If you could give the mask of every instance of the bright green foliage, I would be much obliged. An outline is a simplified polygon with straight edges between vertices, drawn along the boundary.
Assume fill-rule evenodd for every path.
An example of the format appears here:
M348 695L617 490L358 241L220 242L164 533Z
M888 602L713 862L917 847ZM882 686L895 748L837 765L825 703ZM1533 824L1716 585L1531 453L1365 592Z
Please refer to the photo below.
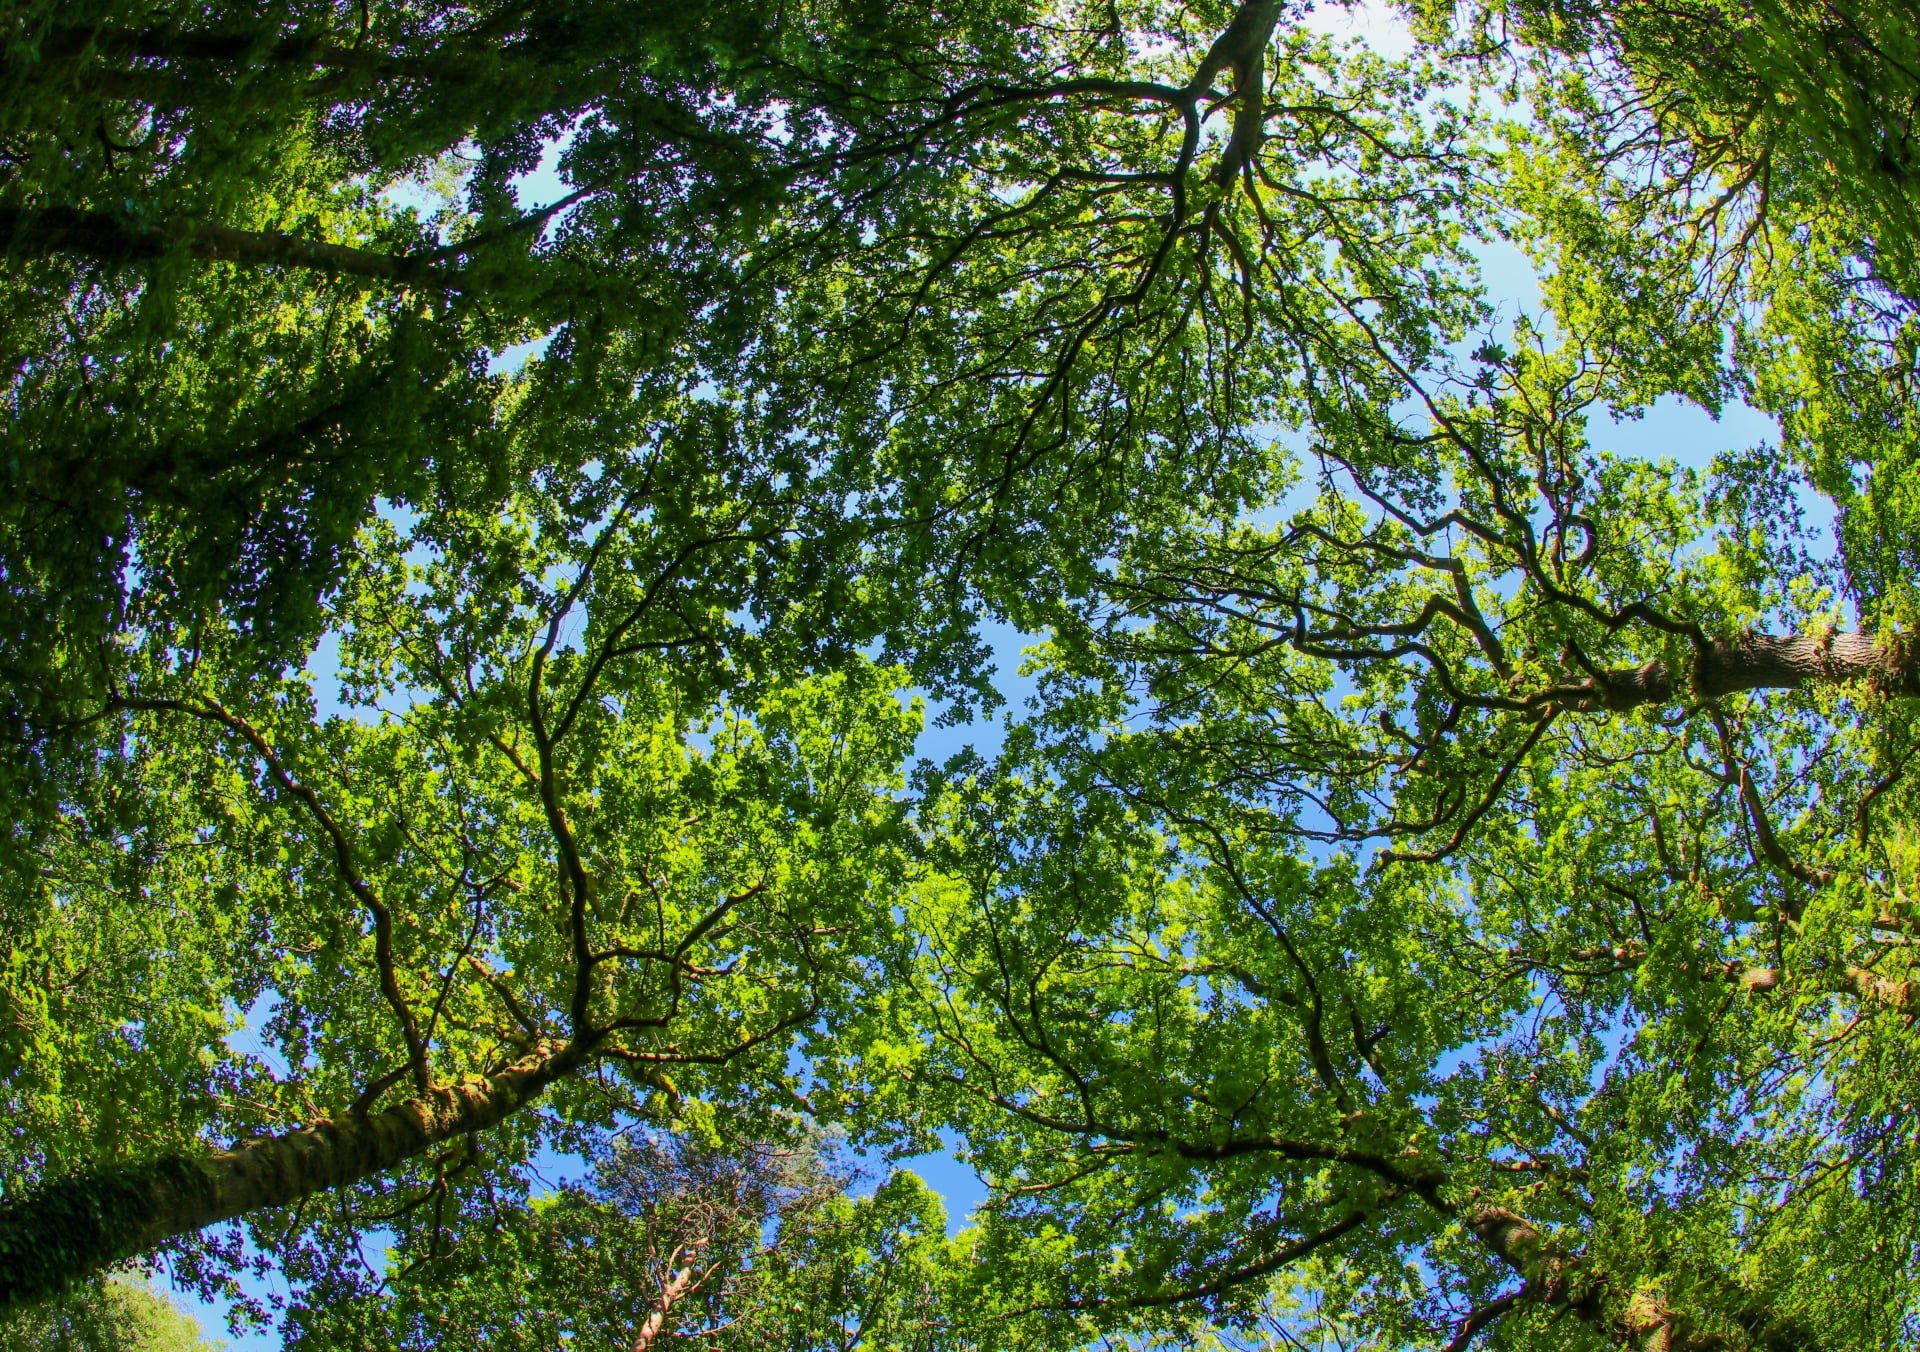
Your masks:
M1669 179L1648 182L1640 200L1656 210L1660 192L1680 183L1701 193L1690 241L1742 256L1784 217L1816 220L1851 247L1870 251L1875 278L1910 296L1920 280L1920 212L1912 122L1920 106L1920 27L1902 7L1758 0L1732 8L1708 4L1598 4L1521 0L1479 8L1480 39L1499 38L1556 71L1555 112L1598 115L1586 128L1599 133L1602 118L1636 134L1590 145L1606 157L1658 163Z
M1008 1270L1044 1274L1044 1302L1099 1325L1199 1316L1242 1327L1259 1309L1269 1273L1305 1265L1327 1315L1395 1347L1417 1343L1513 1287L1513 1278L1472 1234L1476 1211L1498 1205L1558 1239L1624 1323L1640 1289L1694 1337L1747 1335L1758 1346L1872 1346L1903 1337L1912 1190L1907 964L1868 928L1885 893L1869 884L1792 920L1753 904L1781 887L1724 846L1713 860L1714 785L1634 735L1588 726L1552 761L1533 755L1455 873L1301 859L1283 822L1245 807L1229 761L1201 737L1112 731L1097 752L1072 737L1011 752L993 775L961 784L941 820L948 844L915 907L930 946L917 975L933 1037L917 1060L871 1066L848 1106L882 1097L876 1116L964 1123L972 1160L1010 1193L986 1228L1015 1253ZM1509 1337L1576 1338L1577 1324L1543 1292L1510 1321ZM1650 822L1657 814L1684 861L1666 875Z
M55 1303L11 1311L0 1324L0 1347L9 1352L210 1352L214 1345L202 1339L194 1322L144 1283L116 1277L87 1287Z
M9 581L22 616L59 598L65 642L11 659L37 676L26 709L42 722L91 684L101 629L186 623L210 611L268 644L310 639L325 622L311 607L376 496L417 506L444 490L497 498L512 472L487 354L540 335L551 341L523 391L547 419L601 421L608 401L736 387L767 436L840 461L878 511L933 538L900 544L928 572L958 554L972 576L1029 575L1040 503L1091 538L1049 563L1080 574L1124 493L1162 492L1201 473L1227 495L1258 497L1261 474L1244 460L1249 425L1298 405L1305 364L1364 385L1372 360L1342 323L1343 305L1385 305L1395 336L1420 344L1473 312L1436 262L1457 244L1460 184L1476 163L1457 113L1419 116L1428 76L1334 55L1307 34L1286 34L1271 97L1299 109L1298 125L1271 131L1256 167L1271 199L1215 184L1187 75L1227 14L1064 9L1040 24L1020 6L984 3L917 17L822 9L548 6L487 11L342 7L210 20L158 10L101 21L51 5L17 17L5 126L21 145L0 194L12 243L7 352L33 355L10 391L10 461L18 478ZM517 211L508 185L559 135L566 208ZM431 220L381 194L399 180L436 178L454 190ZM1272 370L1248 346L1280 334L1297 355Z
M1515 234L1546 267L1552 307L1603 343L1607 361L1637 374L1640 398L1673 390L1713 407L1738 396L1780 419L1784 450L1809 483L1840 506L1843 577L1866 622L1912 625L1915 339L1920 290L1920 203L1913 122L1920 109L1920 25L1907 7L1760 0L1738 6L1527 3L1474 7L1467 44L1494 45L1512 64L1494 63L1524 95L1531 118L1511 132Z
M746 628L745 561L778 559L782 532L745 501L683 475L643 521L631 507L573 505L607 521L589 536L531 492L514 518L467 521L438 549L423 529L412 565L392 528L370 531L337 613L342 673L370 716L319 718L307 679L217 681L215 659L143 676L104 711L122 733L108 786L148 804L138 830L114 832L113 801L64 803L63 829L20 846L16 998L28 1010L64 1002L33 1024L8 1089L21 1106L13 1165L58 1174L81 1163L285 1129L478 1073L561 1038L607 1062L550 1100L558 1117L519 1120L487 1143L452 1141L413 1177L378 1179L325 1225L392 1224L396 1194L434 1202L399 1212L433 1229L459 1208L527 1187L520 1165L543 1143L624 1115L697 1122L729 1098L773 1108L790 1101L789 1047L841 1022L865 966L897 945L887 907L903 808L890 796L919 718L893 695L894 677L850 656L826 674L788 678L796 636L777 613ZM284 1069L224 1050L225 1009L255 1009ZM35 990L40 954L58 954L65 986ZM82 936L119 962L83 962ZM140 999L156 1003L156 1018L130 1027ZM123 918L86 917L111 895ZM288 1217L262 1223L286 1243ZM801 654L833 637L814 630ZM129 961L158 964L158 982Z
M738 1347L1257 1346L1868 1349L1915 1339L1916 727L1910 34L1902 17L1807 8L1488 7L1401 63L1336 47L1282 5L552 7L28 14L10 35L5 211L11 462L0 651L16 756L6 764L5 1179L0 1252L117 1162L218 1170L252 1242L287 1274L302 1346L540 1346L686 1335ZM804 1144L834 1123L890 1149L956 1139L995 1190L975 1229L949 1242L938 1204L904 1174L859 1199ZM1588 424L1673 397L1776 414L1785 440L1697 467L1596 453ZM983 620L1033 631L1034 698L995 753L912 767L921 691L991 706ZM258 1187L254 1137L334 1159L413 1112L425 1122L398 1163ZM1536 258L1546 307L1491 328L1473 251L1506 239ZM217 1287L240 1255L196 1218L168 1231L182 1272ZM523 211L508 186L553 145L571 200ZM1818 492L1840 506L1837 549L1804 524ZM589 1156L591 1182L548 1190L542 1167ZM519 373L488 370L498 349L548 337Z

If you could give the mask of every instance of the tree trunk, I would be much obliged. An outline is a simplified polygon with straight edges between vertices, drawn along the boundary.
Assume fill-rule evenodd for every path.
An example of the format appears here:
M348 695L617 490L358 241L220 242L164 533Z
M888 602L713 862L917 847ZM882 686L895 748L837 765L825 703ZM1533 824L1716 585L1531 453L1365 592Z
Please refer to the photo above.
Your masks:
M371 1116L347 1116L205 1156L179 1156L64 1178L0 1205L0 1308L56 1292L110 1265L149 1250L169 1239L264 1208L288 1205L314 1193L341 1187L395 1166L441 1142L494 1126L534 1100L546 1087L584 1062L588 1052L576 1044L548 1045L490 1077L437 1088Z
M659 1295L641 1326L629 1352L648 1352L664 1328L666 1319L672 1308L687 1292L693 1283L693 1267L691 1263L674 1273Z
M1524 1218L1500 1206L1476 1205L1458 1213L1477 1238L1524 1281L1519 1303L1540 1304L1572 1314L1616 1346L1639 1352L1728 1352L1730 1344L1720 1334L1669 1308L1655 1291L1636 1287L1596 1268L1591 1259L1568 1254ZM1727 1282L1718 1282L1717 1313L1743 1331L1745 1352L1802 1352L1819 1345L1808 1329L1790 1316L1781 1317L1763 1300L1756 1301L1752 1293Z
M153 260L181 246L193 258L246 265L300 268L458 292L476 289L473 281L426 260L302 238L278 232L247 231L212 224L149 226L128 222L108 214L61 207L34 210L0 207L0 251L15 256L73 255L115 264Z
M1234 77L1233 96L1236 106L1230 138L1209 178L1218 185L1230 183L1257 153L1263 136L1265 88L1264 57L1283 7L1275 0L1244 0L1226 29L1214 42L1189 81L1187 92L1194 97L1204 97L1217 75L1230 69Z
M1556 700L1571 708L1625 711L1645 705L1667 704L1688 697L1709 700L1740 691L1762 689L1797 689L1813 683L1863 681L1891 695L1920 695L1920 658L1911 642L1899 634L1881 638L1857 633L1829 632L1778 637L1754 634L1731 640L1716 640L1694 655L1679 682L1664 662L1654 661L1640 667L1609 670L1603 677L1554 690Z
M1594 1327L1604 1329L1607 1322L1601 1306L1600 1291L1580 1281L1579 1263L1565 1256L1527 1220L1504 1208L1484 1205L1470 1208L1461 1217L1480 1242L1525 1281L1530 1299L1570 1310Z

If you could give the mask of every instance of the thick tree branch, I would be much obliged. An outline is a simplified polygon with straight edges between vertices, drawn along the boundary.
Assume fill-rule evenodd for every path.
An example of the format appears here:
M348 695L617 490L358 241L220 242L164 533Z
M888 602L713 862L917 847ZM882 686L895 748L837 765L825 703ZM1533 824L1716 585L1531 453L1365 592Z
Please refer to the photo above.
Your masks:
M182 31L159 28L137 29L98 25L56 27L46 32L35 46L41 60L67 59L87 53L119 59L225 62L271 62L321 68L370 69L394 59L378 49L344 46L319 36L278 36L275 29Z
M397 254L304 238L274 231L248 231L210 223L139 224L109 214L66 207L31 209L0 207L0 249L12 256L70 255L115 264L146 262L180 249L194 259L256 267L284 267L463 294L480 294L496 289L490 280L448 264L453 260L503 235L534 229L585 194L583 190L482 239L412 254Z
M1234 77L1233 96L1237 104L1231 136L1209 178L1218 185L1229 184L1255 157L1262 139L1265 110L1265 54L1281 11L1279 0L1245 0L1227 27L1215 41L1189 81L1186 92L1196 98L1204 94L1218 75L1230 69Z
M548 1086L584 1063L593 1049L580 1043L548 1043L490 1076L438 1087L371 1116L349 1114L208 1156L180 1156L67 1177L0 1205L0 1308L39 1298L171 1239L264 1208L289 1205L317 1192L343 1187L399 1165L441 1143L495 1126L537 1098Z
M1714 1332L1695 1328L1655 1294L1596 1267L1592 1260L1566 1252L1523 1217L1506 1208L1476 1203L1460 1209L1458 1215L1483 1245L1524 1280L1520 1296L1572 1314L1617 1345L1646 1352L1725 1352L1727 1341ZM1802 1352L1820 1343L1792 1319L1774 1316L1762 1300L1721 1278L1720 1312L1745 1326L1748 1352Z
M1475 1204L1461 1210L1460 1219L1482 1244L1520 1277L1541 1302L1565 1308L1598 1328L1606 1322L1598 1287L1579 1261L1563 1253L1526 1219L1503 1207Z
M1548 690L1538 698L1581 711L1604 709L1623 712L1643 706L1668 704L1687 698L1710 700L1743 691L1763 689L1798 689L1813 684L1863 682L1889 695L1920 696L1920 655L1903 635L1880 638L1864 634L1829 631L1817 634L1796 634L1777 637L1751 633L1733 640L1714 640L1698 650L1678 680L1663 661L1652 661L1640 667L1609 670L1598 677Z
M688 1292L694 1284L694 1268L690 1262L671 1275L670 1279L665 1283L640 1327L631 1348L631 1352L648 1352L664 1328L666 1320L672 1309Z
M1495 1323L1513 1309L1527 1295L1528 1289L1523 1283L1521 1288L1498 1298L1473 1311L1461 1325L1457 1334L1442 1352L1467 1352L1474 1339L1482 1330Z

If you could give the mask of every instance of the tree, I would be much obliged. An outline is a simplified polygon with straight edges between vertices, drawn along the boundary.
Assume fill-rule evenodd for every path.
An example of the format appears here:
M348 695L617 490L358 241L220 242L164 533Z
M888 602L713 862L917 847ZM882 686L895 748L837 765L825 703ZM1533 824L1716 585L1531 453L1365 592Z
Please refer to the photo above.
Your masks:
M971 537L980 487L949 502L941 476L977 477L1000 507L1027 462L1063 460L1065 484L1149 455L1118 448L1176 410L1126 377L1132 356L1179 353L1184 444L1224 436L1286 395L1195 327L1199 314L1233 309L1261 266L1281 270L1280 319L1321 363L1319 269L1292 280L1291 240L1325 237L1371 295L1450 237L1447 177L1463 170L1455 129L1408 122L1418 83L1392 71L1340 62L1298 33L1269 73L1258 56L1279 22L1276 6L1126 17L1097 8L1038 25L1023 10L987 4L916 22L857 13L624 9L298 10L226 22L155 10L143 26L49 9L20 16L8 124L20 145L4 197L16 268L10 352L34 354L13 397L21 509L12 554L26 717L97 659L100 633L188 624L211 608L249 634L297 648L323 623L311 606L376 497L416 506L435 483L499 495L504 449L489 353L546 334L549 360L531 365L532 405L589 409L638 385L675 395L716 384L749 386L842 455L870 438L904 460L878 475L909 520L964 513ZM425 220L379 196L391 183L471 156L464 202ZM1275 129L1243 117L1222 159L1201 143L1218 103L1268 73ZM508 184L565 132L566 205L519 212ZM902 449L903 435L984 418L1000 433L965 466ZM1361 168L1381 181L1360 197L1311 186L1323 163ZM1085 445L1071 373L1089 363L1097 450ZM1241 200L1238 175L1264 174L1282 198L1264 213ZM49 652L33 616L53 604L72 632ZM1443 312L1457 303L1427 276L1414 285ZM1091 273L1079 242L1093 234L1107 278ZM1134 32L1162 35L1169 51L1140 56Z
M596 1142L592 1177L524 1209L478 1217L448 1258L436 1261L405 1236L377 1282L349 1267L331 1269L298 1317L292 1347L437 1347L458 1340L484 1340L491 1346L540 1348L569 1339L643 1350L696 1338L726 1348L830 1349L951 1346L939 1333L956 1322L944 1299L959 1274L938 1200L909 1174L895 1173L862 1198L847 1195L855 1177L816 1139L728 1148L661 1133Z
M34 1110L0 1214L0 1290L14 1300L163 1243L211 1281L221 1253L199 1228L236 1219L296 1274L315 1340L414 1326L429 1273L463 1273L464 1327L514 1328L495 1281L563 1254L561 1285L631 1265L595 1327L653 1339L699 1305L690 1245L661 1197L720 1196L679 1139L790 1140L798 1113L904 1150L953 1129L999 1191L958 1250L910 1184L889 1185L801 1264L768 1253L752 1297L796 1347L1223 1339L1296 1318L1389 1346L1857 1347L1912 1336L1911 1113L1912 696L1908 394L1869 375L1898 342L1898 284L1849 285L1893 210L1766 176L1824 153L1833 127L1770 112L1756 152L1737 109L1790 87L1746 45L1730 76L1702 44L1680 52L1683 140L1610 141L1661 75L1624 10L1595 85L1555 52L1524 50L1534 126L1494 127L1456 46L1390 64L1332 46L1256 3L915 14L901 31L822 11L818 54L782 23L643 15L601 51L596 9L487 23L319 15L222 48L203 22L37 32L60 79L193 84L178 135L241 138L265 205L326 199L316 227L215 217L191 172L153 171L182 206L136 221L50 149L5 217L23 267L89 267L204 314L223 377L198 383L176 343L128 388L278 400L253 347L332 286L465 378L370 381L410 452L337 422L352 491L267 479L339 527L287 518L303 617L285 632L337 644L352 718L320 715L316 678L276 664L218 567L205 595L148 607L84 531L37 536L101 604L71 633L41 616L57 568L22 546L12 671L22 746L7 891L17 1095ZM1675 395L1779 410L1791 443L1692 471L1596 454L1586 419ZM1039 630L1037 701L998 754L904 774L919 720L896 691L989 703L980 621ZM671 1131L640 1195L531 1206L538 1158L622 1129ZM1546 312L1490 332L1470 248L1504 235L1548 264ZM371 191L475 137L467 212L404 220ZM548 218L508 209L505 181L570 120L572 204ZM367 1233L388 1228L419 1275L389 1294L338 1285ZM854 1317L878 1290L944 1293L965 1321ZM266 1009L284 1070L225 1052L230 1009ZM1795 511L1809 484L1845 504L1843 550L1824 558ZM17 309L64 333L97 302L57 277ZM482 352L552 328L552 347L518 377L481 375ZM123 338L80 330L43 408ZM115 496L144 562L166 558L167 524ZM197 484L169 460L154 474L193 520ZM227 282L287 298L224 308ZM1695 233L1661 230L1726 192ZM566 1239L610 1225L620 1255Z
M1689 243L1738 260L1764 239L1776 213L1790 221L1817 218L1871 263L1874 278L1911 297L1914 293L1917 229L1912 121L1920 94L1920 33L1905 10L1767 0L1730 9L1705 4L1575 3L1519 1L1462 10L1470 42L1497 48L1542 72L1540 108L1562 130L1587 137L1586 149L1603 160L1656 162L1664 172L1644 181L1639 201L1653 210L1677 188L1699 193L1688 229ZM1432 29L1443 30L1456 17L1432 6L1415 6Z
M857 689L855 723L879 734L854 777L877 790L905 738L856 651L877 640L938 688L979 690L970 625L983 601L1005 611L1033 582L1021 541L1070 510L1078 530L1057 537L1052 569L1077 588L1111 533L1110 494L1137 472L1158 497L1193 481L1146 422L1127 432L1125 403L1152 393L1126 373L1126 355L1177 347L1197 389L1217 389L1217 428L1270 398L1208 352L1192 316L1213 308L1219 260L1251 257L1232 231L1237 172L1307 175L1330 154L1374 156L1390 189L1379 202L1308 191L1294 216L1248 226L1278 267L1297 230L1333 230L1356 264L1447 240L1446 197L1409 187L1453 153L1408 125L1406 151L1390 139L1413 84L1363 60L1344 103L1318 106L1346 69L1304 36L1275 84L1300 83L1299 137L1239 135L1227 161L1200 150L1214 77L1253 78L1276 15L1257 6L1209 31L1176 26L1185 50L1135 56L1127 30L1101 20L1054 36L974 80L875 101L883 143L870 156L856 135L828 162L887 177L885 146L943 146L923 196L893 194L873 246L927 282L915 295L860 257L806 272L811 235L845 252L867 227L839 211L845 180L827 183L828 218L801 220L767 246L794 284L760 349L662 367L650 336L611 319L597 350L568 343L490 409L466 405L532 488L510 492L447 470L406 544L428 552L431 572L409 582L393 531L365 526L360 558L295 631L332 630L361 695L410 703L380 732L316 719L305 678L264 675L252 625L232 606L203 616L122 606L107 558L107 613L70 644L25 565L15 675L27 760L19 812L16 947L33 952L81 915L101 934L123 931L116 906L159 893L191 913L176 929L201 1029L137 1063L196 1106L126 1135L95 1130L105 1106L40 1096L61 1122L36 1133L28 1158L41 1179L126 1150L149 1162L82 1175L9 1205L9 1291L19 1295L209 1223L357 1183L442 1145L434 1171L465 1168L455 1145L604 1058L731 1063L827 1016L804 979L719 966L704 981L770 982L784 997L716 1040L650 1052L612 1036L677 1019L681 961L740 909L779 908L772 884L732 869L705 908L661 918L660 946L595 948L595 889L599 869L574 825L601 810L589 787L666 728L678 745L718 699L750 698L752 723ZM416 280L259 238L241 248L214 223L173 212L167 265L232 267L180 282L183 305L231 275L247 285L329 269L384 282L404 314ZM335 48L88 28L47 38L54 61L164 68L333 61ZM301 1106L239 1072L248 1094L221 1094L216 1010L279 1000L275 1039L299 1050ZM223 102L213 79L208 125L315 142L289 162L365 205L365 186L338 176L358 151L310 130L297 99L256 120ZM541 842L568 944L492 954L523 922L494 914L532 859L515 853L528 830ZM14 219L21 253L115 264L144 251L106 247L89 198ZM1077 159L1051 170L1026 207L1056 222L1033 235L1003 229L1014 162L980 176L1002 150L1052 155L1062 133ZM805 936L844 934L825 895L791 916L792 957L839 1000L878 931L866 932L830 981ZM1116 291L1086 277L1065 227L1086 209L1108 213L1130 282ZM599 1015L596 972L661 963L669 1011ZM975 298L946 304L967 337L925 345L917 316L955 276ZM1071 379L1096 348L1124 381L1099 374L1092 397L1109 409L1086 437ZM942 454L924 433L969 417L997 404L984 440ZM902 316L911 343L835 347L849 325ZM847 841L830 850L884 893L887 850ZM1003 353L964 388L901 374L972 366L976 343ZM472 776L487 805L473 824L448 815L440 797ZM75 1019L70 1003L60 1034L111 1047L112 1016ZM83 863L125 879L107 896L69 896ZM1265 472L1235 432L1220 482ZM212 1124L226 1140L276 1126L298 1129L205 1157ZM36 166L83 197L56 140ZM249 311L207 330L245 343L262 330ZM562 631L583 610L595 637L576 662ZM1132 182L1129 139L1169 167ZM56 526L47 538L91 558L87 532ZM86 310L85 293L53 285L53 311ZM944 592L924 588L929 560L954 560ZM762 129L775 159L813 143ZM1141 67L1180 69L1177 85L1127 79ZM351 1001L371 998L385 1027L346 1017ZM327 496L345 522L364 519L364 499ZM657 825L686 815L649 797L642 818ZM954 271L976 242L996 272ZM162 164L156 192L200 190ZM1015 295L992 279L1025 272L1039 284ZM1309 285L1276 316L1325 304ZM395 823L434 820L424 846ZM753 262L752 249L719 250L727 269ZM718 743L729 766L757 736ZM1054 369L1035 391L1025 372L1035 359ZM241 810L259 792L287 815ZM118 339L75 347L82 367ZM157 581L164 547L138 548ZM1410 230L1381 234L1375 207ZM809 323L839 290L831 325ZM547 760L580 742L580 763ZM1060 79L1063 61L1097 73ZM401 1083L412 1096L376 1112Z
M1913 1313L1911 1197L1909 980L1897 896L1863 878L1813 899L1797 914L1755 904L1783 887L1696 829L1740 812L1737 788L1636 747L1640 730L1589 724L1574 748L1529 758L1451 868L1304 852L1259 787L1234 778L1231 733L1208 723L1107 735L1089 751L1086 725L1047 719L934 799L942 845L917 903L920 1002L897 1015L932 1032L897 1081L885 1061L846 1082L849 1106L877 1096L876 1120L963 1123L972 1160L1002 1191L988 1222L1045 1277L1035 1304L1098 1329L1201 1317L1243 1328L1275 1276L1312 1281L1335 1318L1393 1345L1440 1344L1506 1319L1510 1336L1549 1345L1582 1322L1607 1345L1860 1347L1902 1337ZM1634 799L1650 791L1667 828L1652 827Z
M0 1347L19 1352L206 1352L211 1346L200 1337L196 1324L143 1282L117 1278L90 1285L52 1303L11 1311L0 1326Z
M1742 5L1488 5L1464 11L1464 41L1481 59L1497 51L1533 117L1510 135L1518 172L1514 233L1548 270L1548 299L1557 313L1635 315L1632 339L1616 346L1617 359L1712 405L1742 397L1780 420L1784 453L1841 509L1843 582L1868 621L1911 622L1914 341L1920 235L1911 128L1920 88L1920 30L1905 9L1762 2ZM1732 340L1736 357L1721 377L1699 387L1698 373L1717 364L1706 352ZM1672 361L1671 347L1694 350L1684 365ZM1427 12L1437 31L1448 16Z
M15 875L20 952L59 951L61 932L95 907L108 927L154 917L180 945L169 972L198 984L175 999L204 1011L278 1001L266 1031L294 1069L282 1075L220 1055L218 1014L175 1041L102 1047L177 1085L175 1103L129 1131L100 1130L105 1105L68 1079L66 1101L30 1142L50 1175L129 1149L148 1158L79 1173L5 1206L5 1291L16 1300L221 1220L292 1206L268 1226L299 1225L303 1199L333 1189L377 1225L394 1210L459 1211L493 1184L524 1190L523 1161L565 1124L520 1120L543 1092L588 1122L740 1086L765 1104L792 1098L786 1050L856 995L858 966L895 941L884 904L900 808L886 797L918 718L892 697L893 679L853 656L820 675L781 679L822 635L795 635L806 615L767 610L752 628L738 618L782 552L782 504L685 475L639 519L630 501L524 497L517 519L460 521L427 565L409 565L391 527L369 539L339 613L344 675L366 698L407 701L374 722L315 717L310 681L223 673L214 653L184 670L147 672L99 712L121 731L108 782L140 806L132 839L76 801L60 831L22 845L39 870ZM84 1042L89 1015L54 1022L55 1038ZM215 1124L238 1144L208 1153L199 1135ZM123 880L104 896L88 886L98 870ZM654 470L670 474L672 451L653 448Z
M1321 492L1305 510L1250 512L1199 497L1189 522L1130 539L1097 596L1053 608L1036 713L997 765L958 762L929 787L921 1002L878 1036L898 1047L929 1026L907 1088L853 1066L848 1099L884 1095L873 1125L965 1120L973 1160L1005 1189L1007 1244L1072 1235L1039 1266L1058 1281L1040 1307L1137 1329L1173 1308L1245 1326L1275 1281L1313 1281L1333 1323L1390 1344L1465 1345L1490 1328L1513 1340L1675 1347L1871 1346L1911 1336L1913 1235L1888 1221L1911 1194L1907 933L1913 669L1898 558L1913 536L1903 503L1904 393L1883 390L1823 447L1815 437L1874 341L1869 310L1786 258L1763 277L1773 326L1726 358L1720 311L1675 300L1699 255L1631 231L1579 233L1565 187L1529 169L1509 200L1565 267L1548 281L1560 341L1525 323L1474 355L1407 353L1358 314L1407 399L1318 404L1308 468ZM1799 414L1794 461L1754 451L1701 476L1594 455L1583 434L1590 409L1636 410L1674 390L1710 404L1746 391ZM1844 455L1872 467L1872 493L1849 491L1839 567L1820 562L1793 495Z
M549 340L546 397L580 407L632 382L686 389L716 376L817 238L857 237L878 189L912 195L915 100L939 99L973 67L1017 71L1016 24L993 5L943 17L938 29L857 12L628 6L283 6L242 12L159 6L28 6L9 17L0 228L10 253L4 356L10 370L9 665L21 715L45 725L95 693L84 680L105 635L208 622L240 628L275 662L313 642L325 620L315 608L377 500L419 505L448 483L500 497L505 462L492 354L532 338ZM559 202L521 211L511 184L560 136L571 191ZM434 175L447 182L443 203L429 216L384 194ZM63 618L53 634L33 617L52 608Z

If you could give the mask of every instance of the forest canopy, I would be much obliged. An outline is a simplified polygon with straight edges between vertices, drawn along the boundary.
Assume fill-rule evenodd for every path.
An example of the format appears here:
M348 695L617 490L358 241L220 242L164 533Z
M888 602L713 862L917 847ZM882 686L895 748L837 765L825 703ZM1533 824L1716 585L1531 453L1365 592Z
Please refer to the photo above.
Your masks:
M1369 47L1307 2L501 0L25 1L0 16L0 343L8 376L0 520L0 1335L186 1346L142 1278L228 1300L296 1348L1239 1349L1881 1349L1920 1339L1920 857L1915 714L1920 681L1920 21L1854 0L1420 0L1388 15L1406 42ZM1710 460L1634 431L1673 404L1760 414L1778 432ZM897 1161L938 1149L979 1173L988 1200L960 1217ZM1487 282L1493 258L1524 257L1538 292L1519 303Z

